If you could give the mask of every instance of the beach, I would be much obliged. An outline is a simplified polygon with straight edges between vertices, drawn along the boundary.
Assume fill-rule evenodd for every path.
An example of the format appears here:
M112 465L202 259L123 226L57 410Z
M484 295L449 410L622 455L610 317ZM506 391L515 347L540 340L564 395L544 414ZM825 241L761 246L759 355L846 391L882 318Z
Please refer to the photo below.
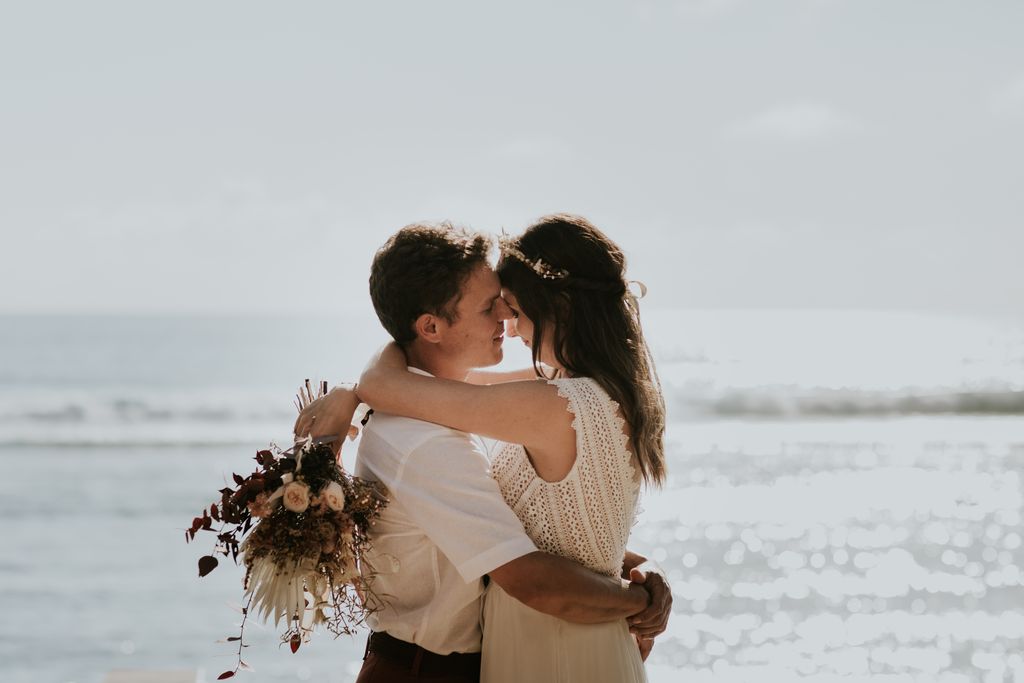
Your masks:
M651 681L1024 681L1024 583L1022 542L1024 422L1017 408L1024 377L1024 337L1017 323L896 314L804 313L768 313L656 312L648 323L669 405L667 486L645 495L630 545L661 563L675 591L673 617L647 663ZM248 473L256 449L286 440L294 413L289 396L304 376L351 380L380 334L350 321L189 318L50 318L4 317L0 364L0 512L6 522L0 564L0 678L6 682L98 683L112 669L195 669L208 681L234 665L232 646L214 642L236 633L243 571L228 561L200 580L195 561L212 547L213 535L186 545L183 530L233 472ZM365 639L318 635L295 654L278 646L277 630L249 622L245 655L257 681L354 681ZM344 454L348 468L355 451L350 443Z

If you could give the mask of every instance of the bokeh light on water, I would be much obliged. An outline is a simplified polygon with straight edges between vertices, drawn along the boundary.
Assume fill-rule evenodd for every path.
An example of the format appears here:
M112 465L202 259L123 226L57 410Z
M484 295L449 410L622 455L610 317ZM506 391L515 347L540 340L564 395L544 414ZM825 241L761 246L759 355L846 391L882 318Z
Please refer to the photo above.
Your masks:
M785 440L777 440L777 424L735 421L670 427L673 474L664 492L648 498L633 538L667 569L674 591L674 615L650 659L653 680L820 681L1024 681L1024 638L1021 467L1024 463L1024 425L1014 418L952 419L896 423L879 420L854 423L788 422ZM815 441L819 433L851 437L847 440Z

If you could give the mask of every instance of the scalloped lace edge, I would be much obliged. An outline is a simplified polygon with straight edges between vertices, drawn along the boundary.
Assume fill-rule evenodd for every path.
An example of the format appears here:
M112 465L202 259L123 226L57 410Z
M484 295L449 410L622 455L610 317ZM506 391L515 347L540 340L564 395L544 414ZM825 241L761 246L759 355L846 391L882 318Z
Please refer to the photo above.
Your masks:
M620 470L625 469L622 473L628 476L628 483L623 490L636 501L632 522L628 526L627 532L635 527L643 510L640 504L642 485L642 476L638 468L635 455L629 447L629 436L623 431L627 421L619 414L621 406L615 399L611 398L600 384L592 378L586 377L579 378L563 378L547 379L547 383L556 387L558 395L567 401L566 409L573 417L572 426L579 439L579 416L573 408L574 397L569 395L563 386L567 380L584 379L594 383L606 400L606 406L610 407L610 414L616 429L620 452L624 452L628 456L625 460L625 464L619 463ZM569 473L576 471L576 461ZM568 474L562 481L568 479ZM544 482L548 483L561 483L559 482Z

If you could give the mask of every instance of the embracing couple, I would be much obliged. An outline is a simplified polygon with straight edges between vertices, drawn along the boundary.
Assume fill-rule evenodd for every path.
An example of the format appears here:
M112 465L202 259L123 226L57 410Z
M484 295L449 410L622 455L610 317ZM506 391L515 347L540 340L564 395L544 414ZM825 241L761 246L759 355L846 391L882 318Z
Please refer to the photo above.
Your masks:
M401 229L375 254L369 290L379 319L394 340L369 365L355 387L339 387L301 412L295 433L323 436L347 433L356 406L362 401L374 408L359 444L355 474L385 484L390 502L372 529L370 635L358 683L412 680L510 682L630 682L646 680L643 662L671 611L671 593L661 574L643 569L644 558L626 549L642 483L660 484L664 477L664 405L619 248L587 220L566 214L543 217L517 238L502 238L497 270L489 265L490 238L446 226L414 225ZM502 374L478 370L501 362L503 336L518 337L532 350L533 368ZM474 434L500 442L489 460Z

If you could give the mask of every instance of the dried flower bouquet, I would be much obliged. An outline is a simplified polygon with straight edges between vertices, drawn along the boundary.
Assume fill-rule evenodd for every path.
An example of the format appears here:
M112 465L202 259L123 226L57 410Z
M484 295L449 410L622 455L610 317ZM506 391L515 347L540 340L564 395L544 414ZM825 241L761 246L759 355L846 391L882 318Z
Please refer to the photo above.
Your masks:
M352 633L365 619L367 612L364 600L373 572L365 557L370 545L367 530L387 502L381 485L345 473L331 445L340 436L322 439L300 438L291 449L282 450L273 445L254 456L259 468L247 477L232 474L235 487L222 488L220 502L209 505L185 532L188 542L202 529L218 534L214 554L199 558L199 576L206 576L219 564L215 554L230 555L237 564L240 555L246 569L244 587L246 600L240 634L226 640L239 643L237 668L222 673L218 680L233 677L237 671L251 669L241 658L245 622L252 609L262 620L285 621L286 629L281 638L295 652L319 625L336 635ZM319 384L315 397L308 380L296 399L299 410L326 392L326 383Z

